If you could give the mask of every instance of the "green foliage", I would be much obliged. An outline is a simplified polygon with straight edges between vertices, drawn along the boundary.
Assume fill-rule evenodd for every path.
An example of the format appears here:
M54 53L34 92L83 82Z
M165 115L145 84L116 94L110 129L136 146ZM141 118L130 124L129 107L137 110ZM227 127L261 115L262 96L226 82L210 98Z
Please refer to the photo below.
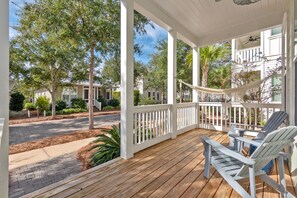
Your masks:
M81 98L75 98L71 99L71 104L72 108L87 109L87 105L85 100Z
M67 105L65 101L61 100L57 100L59 101L56 101L56 111L60 111L61 110L66 109Z
M15 92L17 93L12 93L10 96L9 110L10 109L12 111L19 111L23 110L23 107L25 98L23 94L19 92Z
M133 97L134 106L138 106L140 101L140 91L138 90L134 90L134 99Z
M100 97L96 100L99 102L101 102L101 106L103 109L106 105L107 107L107 103L106 99L101 96L98 96Z
M138 90L134 90L134 99L133 97L134 106L138 106L140 102L140 91ZM121 95L120 91L116 91L112 93L114 99L117 99L119 102L121 99Z
M113 93L112 91L112 96L115 100L116 99L120 101L121 99L121 95L120 91L115 91Z
M39 106L40 111L49 110L50 106L50 99L44 96L40 96L36 99L36 103L35 104L38 109Z
M30 103L25 103L25 109L28 110L36 110L36 106L32 103L28 102Z
M114 110L116 108L112 106L106 106L102 108L104 109L103 110L107 111L110 110Z
M109 100L108 102L108 106L116 107L120 105L120 103L118 99L112 98L114 99Z
M68 114L77 113L86 112L87 110L86 109L78 108L66 108L68 109L64 109L60 111L58 111L58 114Z
M157 104L157 102L151 98L149 97L142 97L139 104L142 105L152 105Z
M90 157L90 159L92 166L96 166L116 158L120 156L120 138L121 140L120 133L120 128L114 125L113 125L111 130L107 130L104 134L101 134L97 136L98 138L93 142L97 144L93 146L89 149L94 151L94 152Z
M211 68L208 74L208 87L214 88L218 88L223 89L231 88L231 66L229 65L225 66L222 66L214 68Z

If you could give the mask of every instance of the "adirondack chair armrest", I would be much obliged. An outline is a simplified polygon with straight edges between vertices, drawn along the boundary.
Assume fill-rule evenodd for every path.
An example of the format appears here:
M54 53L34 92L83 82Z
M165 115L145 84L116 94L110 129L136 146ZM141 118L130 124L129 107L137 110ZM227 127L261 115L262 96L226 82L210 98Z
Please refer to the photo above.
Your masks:
M242 137L237 135L237 136L232 134L231 138L232 136L234 138L238 141L240 141L246 143L251 144L258 147L258 145L259 147L261 143L258 142L250 139L248 138Z
M203 142L204 142L209 145L213 148L227 155L240 161L245 164L250 165L252 165L256 162L253 159L247 158L244 156L236 152L225 147L219 143L205 136L202 136L201 138Z
M245 134L246 135L247 132L258 133L256 134L262 133L266 133L266 131L260 130L262 131L256 130L239 130L239 133L242 138ZM255 136L257 135L253 135L249 134L249 136Z

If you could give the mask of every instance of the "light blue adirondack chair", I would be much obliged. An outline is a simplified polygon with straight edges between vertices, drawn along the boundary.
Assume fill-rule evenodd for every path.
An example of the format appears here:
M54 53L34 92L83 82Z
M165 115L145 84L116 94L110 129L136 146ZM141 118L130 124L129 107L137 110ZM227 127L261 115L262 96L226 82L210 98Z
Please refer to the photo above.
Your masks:
M204 151L205 161L205 165L204 176L208 178L210 175L210 165L212 165L230 185L237 192L243 197L256 197L255 176L259 176L267 184L273 187L280 193L282 197L295 197L286 190L286 186L284 168L284 158L285 154L282 152L284 148L294 142L294 138L297 134L297 126L289 126L275 131L268 134L261 143L242 137L237 138L238 141L246 142L257 146L257 148L250 157L246 157L235 151L225 147L217 142L212 140L207 137L202 137L205 149ZM267 163L274 159L278 159L278 163L279 183L267 175L262 169ZM245 178L249 178L250 184L250 195L237 181Z

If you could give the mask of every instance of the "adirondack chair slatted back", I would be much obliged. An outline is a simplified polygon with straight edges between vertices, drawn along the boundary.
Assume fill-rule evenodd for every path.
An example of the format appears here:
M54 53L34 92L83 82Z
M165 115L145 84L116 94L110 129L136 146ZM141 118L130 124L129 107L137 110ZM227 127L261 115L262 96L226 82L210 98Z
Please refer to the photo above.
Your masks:
M267 122L263 128L263 129L266 133L266 135L271 132L276 130L286 119L288 116L289 115L285 112L283 111L280 111L273 113L271 117L267 120Z
M294 137L297 135L297 127L293 126L289 126L291 127L282 128L273 132L269 133L266 137L261 143L251 156L250 158L255 160L256 161L254 165L256 173L261 171L264 166L271 160L276 158L282 150L284 148L294 141ZM241 169L237 174L236 176L243 177L247 176L249 173L248 166L244 165Z

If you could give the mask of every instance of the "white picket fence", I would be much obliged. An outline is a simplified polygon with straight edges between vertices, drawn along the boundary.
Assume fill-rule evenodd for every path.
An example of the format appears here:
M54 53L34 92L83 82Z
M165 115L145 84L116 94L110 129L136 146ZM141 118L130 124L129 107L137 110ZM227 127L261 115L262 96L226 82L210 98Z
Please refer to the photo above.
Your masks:
M230 128L230 124L235 124L240 128L248 128L252 125L259 125L266 121L272 114L272 113L281 109L281 104L236 103L205 102L198 103L181 103L176 105L176 112L173 112L174 109L172 105L160 105L140 106L134 107L133 122L133 136L134 152L137 152L158 143L171 138L173 134L172 133L180 134L187 131L197 128L209 129L213 130L228 131ZM174 131L170 128L173 126L171 122L176 122L176 130ZM173 113L176 113L176 120L172 120L173 116Z

